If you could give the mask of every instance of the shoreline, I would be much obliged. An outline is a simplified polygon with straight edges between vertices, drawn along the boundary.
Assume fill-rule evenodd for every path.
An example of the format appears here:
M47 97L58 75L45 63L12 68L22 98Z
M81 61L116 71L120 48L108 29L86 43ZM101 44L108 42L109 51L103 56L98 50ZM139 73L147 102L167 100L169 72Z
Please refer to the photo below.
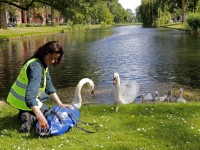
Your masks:
M36 36L43 36L53 34L63 33L72 32L84 31L89 29L90 30L92 29L103 28L101 25L86 25L84 29L74 30L70 30L69 31L68 26L59 26L53 27L49 26L41 27L16 27L4 29L0 29L0 33L1 33L0 37L0 41L2 42L6 42L9 41L22 39L26 38L30 38ZM135 23L133 24L118 24L114 26L119 26L136 25L140 25L142 24ZM106 27L105 28L110 27L115 27L112 25L106 25Z
M32 37L49 35L54 34L72 32L76 32L80 31L87 30L102 28L101 25L89 25L85 26L85 29L79 30L70 30L66 27L68 26L59 26L53 27L49 26L41 27L19 27L4 29L0 29L2 35L0 35L0 40L1 42L5 42L14 40L18 40L26 38L30 38ZM166 28L180 30L187 31L184 27L181 22L176 22L178 23L172 23L161 26L158 28ZM132 24L117 24L114 26L120 26L137 25L142 25L142 23L134 23ZM112 25L108 25L104 28L111 27L115 27ZM38 30L39 28L39 32Z

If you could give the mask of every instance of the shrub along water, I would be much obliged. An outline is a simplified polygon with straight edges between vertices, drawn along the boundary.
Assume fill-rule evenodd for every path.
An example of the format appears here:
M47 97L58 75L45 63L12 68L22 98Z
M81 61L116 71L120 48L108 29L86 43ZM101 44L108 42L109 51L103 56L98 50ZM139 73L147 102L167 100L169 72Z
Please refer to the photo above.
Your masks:
M19 130L21 123L17 118L18 110L8 104L4 104L0 109L0 149L35 149L33 150L42 149L108 149L114 149L118 150L125 149L152 149L156 150L179 149L200 149L200 144L199 146L200 138L200 103L188 103L184 104L180 103L161 103L157 104L139 104L117 105L100 105L82 106L80 110L80 120L90 123L99 123L100 127L97 133L89 134L75 128L71 131L59 136L55 136L47 138L41 138L40 139L33 126L30 133L19 133ZM94 128L80 124L77 126L91 130L95 130ZM117 107L120 109L116 112ZM52 106L52 105L46 104Z
M190 27L193 32L199 32L200 30L200 13L191 13L187 18L187 23L189 27Z

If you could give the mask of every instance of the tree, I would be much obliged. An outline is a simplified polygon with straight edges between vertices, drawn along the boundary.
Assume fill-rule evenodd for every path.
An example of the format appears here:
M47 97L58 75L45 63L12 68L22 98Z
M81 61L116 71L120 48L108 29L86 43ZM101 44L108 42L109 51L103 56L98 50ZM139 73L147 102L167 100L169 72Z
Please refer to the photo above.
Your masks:
M0 3L0 20L1 18L0 23L0 28L7 29L6 17L5 4L1 2Z
M36 7L36 5L48 6L52 7L52 8L60 11L64 16L68 14L69 12L72 13L68 8L72 8L73 5L74 7L74 3L77 3L81 0L73 0L75 1L69 0L0 0L0 3L4 3L4 5L6 4L17 7L18 8L24 10L29 11L29 8L33 8L32 9ZM3 20L0 21L3 22Z
M119 1L113 1L109 6L109 8L111 13L114 17L114 22L117 23L124 22L124 18L123 9L122 5L117 2Z
M131 9L126 9L126 11L129 15L129 21L131 21L131 23L134 19L134 14Z
M185 23L185 0L182 0L182 23Z

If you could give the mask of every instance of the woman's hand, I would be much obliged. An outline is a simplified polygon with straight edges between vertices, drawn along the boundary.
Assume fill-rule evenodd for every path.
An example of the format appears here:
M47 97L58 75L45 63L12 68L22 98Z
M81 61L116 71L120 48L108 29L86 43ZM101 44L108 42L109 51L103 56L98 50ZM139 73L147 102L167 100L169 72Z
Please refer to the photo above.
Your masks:
M38 118L39 132L43 129L47 129L48 127L48 123L45 117L44 116L40 118Z
M68 108L67 107L71 109L72 110L74 110L73 106L71 105L60 103L59 106L62 107Z
M58 105L58 106L67 108L67 107L71 109L71 110L75 110L74 109L72 105L64 104L61 102L57 94L58 93L52 93L51 96Z
M32 106L31 108L35 114L38 120L39 129L39 133L42 129L47 129L48 127L48 123L42 112L40 110L38 106Z

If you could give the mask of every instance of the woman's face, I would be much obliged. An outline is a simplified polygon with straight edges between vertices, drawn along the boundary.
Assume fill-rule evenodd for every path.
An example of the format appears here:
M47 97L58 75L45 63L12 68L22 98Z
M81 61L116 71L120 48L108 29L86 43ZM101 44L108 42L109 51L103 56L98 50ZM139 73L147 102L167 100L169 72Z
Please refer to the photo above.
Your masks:
M48 66L56 62L60 55L60 54L55 52L53 53L49 53L45 56L44 60L47 66Z

